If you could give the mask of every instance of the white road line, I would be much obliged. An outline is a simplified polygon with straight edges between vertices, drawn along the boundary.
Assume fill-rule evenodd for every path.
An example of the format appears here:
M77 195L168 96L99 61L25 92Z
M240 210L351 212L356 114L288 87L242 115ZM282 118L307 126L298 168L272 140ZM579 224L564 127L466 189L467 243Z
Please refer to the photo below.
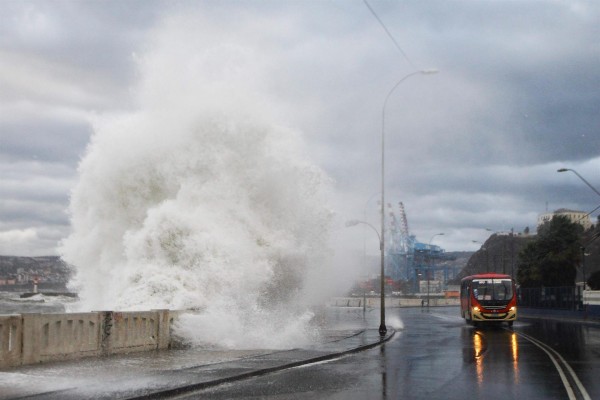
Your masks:
M591 398L583 385L573 370L560 354L549 346L538 340L524 333L513 331L518 335L529 341L545 352L550 358L554 364L569 395L569 399L576 400L577 398L568 380L562 367L559 365L558 360L562 362L585 400L591 400Z
M464 320L462 317L453 315L444 314L432 312L428 314L436 318L443 320L455 322L463 322Z

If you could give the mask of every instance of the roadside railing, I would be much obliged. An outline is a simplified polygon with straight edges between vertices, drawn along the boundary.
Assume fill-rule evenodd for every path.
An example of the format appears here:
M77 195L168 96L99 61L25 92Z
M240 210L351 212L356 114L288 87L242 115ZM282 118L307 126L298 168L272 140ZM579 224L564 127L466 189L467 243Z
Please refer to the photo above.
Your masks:
M364 298L360 297L335 297L330 299L329 304L336 307L357 307L378 308L380 305L380 297L368 297ZM385 308L412 307L419 307L424 305L427 299L423 298L408 298L386 297L385 302ZM460 305L460 300L451 298L429 298L430 306L455 306Z
M583 292L582 287L552 287L530 288L518 288L518 305L522 307L543 308L569 310L583 310Z

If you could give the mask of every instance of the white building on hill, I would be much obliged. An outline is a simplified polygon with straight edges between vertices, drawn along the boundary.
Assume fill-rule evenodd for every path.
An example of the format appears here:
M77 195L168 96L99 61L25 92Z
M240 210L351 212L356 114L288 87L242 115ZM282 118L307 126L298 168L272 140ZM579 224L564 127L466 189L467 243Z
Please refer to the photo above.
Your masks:
M564 216L568 218L571 222L579 224L583 226L585 230L589 229L593 225L591 220L588 214L582 211L577 211L565 209L559 209L555 211L550 213L545 213L538 216L538 220L537 224L538 228L544 223L551 220L555 216Z

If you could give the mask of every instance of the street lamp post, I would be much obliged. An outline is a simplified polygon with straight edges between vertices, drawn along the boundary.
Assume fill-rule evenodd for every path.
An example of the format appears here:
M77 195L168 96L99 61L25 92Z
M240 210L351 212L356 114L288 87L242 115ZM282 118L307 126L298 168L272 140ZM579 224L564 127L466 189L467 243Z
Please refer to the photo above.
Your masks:
M431 245L433 239L437 236L444 235L444 233L436 233L438 234L434 234L430 239L429 244Z
M597 194L600 196L600 192L594 187L576 171L572 169L566 168L561 168L556 171L559 172L563 172L570 171L574 173L576 175L589 187ZM582 264L583 284L583 290L585 290L586 286L585 260L585 246L582 246L581 249ZM595 240L594 238L592 241Z
M379 196L379 193L374 193L369 198L365 204L364 210L363 213L363 221L367 221L367 209L371 200L377 196ZM365 271L367 270L366 249L366 235L364 235L363 238L363 262Z
M584 292L586 288L586 280L585 261L585 257L586 255L584 246L581 246L582 267L583 283L583 288Z
M427 310L429 310L430 296L430 272L428 268L427 273ZM430 246L429 250L431 255L431 245L432 241L435 237L440 235L444 235L444 233L437 233L432 236L429 242L429 246ZM431 261L431 267L434 267L434 260L432 256ZM434 270L434 275L435 273L435 268Z
M376 234L378 238L380 247L381 248L383 247L383 243L382 238L376 228L368 222L359 220L350 220L346 222L346 226L349 227L354 226L359 224L363 224L370 227ZM366 294L363 289L363 314L365 313L366 309Z
M388 101L390 97L403 81L415 75L421 74L425 75L438 73L437 69L426 69L413 72L400 79L391 89L385 98L382 109L381 147L381 214L380 255L381 261L380 272L381 276L380 289L381 293L380 306L380 323L379 332L380 336L384 336L387 332L385 321L384 275L385 255L384 237L385 217L385 162L385 112Z
M577 172L575 170L566 168L560 168L562 169L558 169L557 172L563 172L570 171L577 175L581 180L597 194L600 196L600 192L595 188L586 180Z
M486 256L485 258L486 260L486 272L490 271L489 270L489 257L488 253L487 248L482 245L484 244L480 242L475 240L472 240L473 243L476 243L481 245L480 249L484 251ZM479 271L480 273L483 271ZM481 269L480 267L479 269Z

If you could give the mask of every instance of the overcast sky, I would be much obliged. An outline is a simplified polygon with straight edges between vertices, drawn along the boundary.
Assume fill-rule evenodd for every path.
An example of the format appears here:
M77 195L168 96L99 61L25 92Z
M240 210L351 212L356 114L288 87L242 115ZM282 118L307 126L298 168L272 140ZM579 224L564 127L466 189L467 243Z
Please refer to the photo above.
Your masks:
M92 136L94 119L99 115L134 112L139 100L140 61L160 41L189 41L192 53L208 42L243 48L257 60L244 78L262 82L254 87L272 102L279 122L301 133L313 160L331 177L334 188L330 207L335 211L334 232L338 240L352 243L363 240L364 230L343 227L344 221L359 218L378 224L377 199L380 192L382 114L385 97L399 80L418 69L439 69L436 75L415 75L402 82L390 97L385 109L386 171L386 203L404 202L410 231L422 242L429 242L434 234L444 232L433 241L447 250L476 250L491 233L487 231L535 229L537 215L548 210L567 208L589 212L600 205L600 197L572 172L556 173L557 168L572 168L600 190L600 2L568 1L368 1L397 43L393 41L362 0L296 1L1 1L0 9L0 255L55 255L57 243L70 232L67 210L70 191L77 181L77 167ZM368 242L376 254L377 244ZM227 64L221 59L214 67Z

